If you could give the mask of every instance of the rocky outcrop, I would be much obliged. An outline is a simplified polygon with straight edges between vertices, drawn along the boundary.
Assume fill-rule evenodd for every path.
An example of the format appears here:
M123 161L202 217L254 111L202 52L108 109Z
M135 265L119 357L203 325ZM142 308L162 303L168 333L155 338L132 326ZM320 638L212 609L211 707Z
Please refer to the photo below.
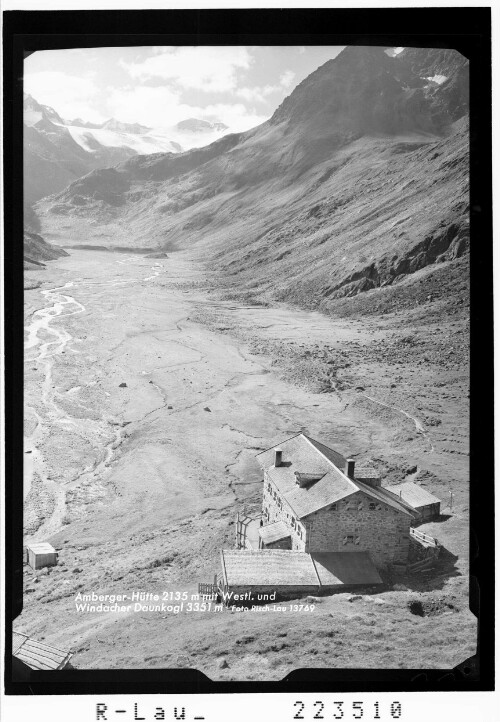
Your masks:
M55 246L47 242L39 235L26 230L24 233L24 259L25 269L44 268L45 266L44 261L49 261L61 257L69 255L64 249Z
M428 96L433 98L436 105L445 111L454 122L468 112L469 102L469 82L468 61L465 57L453 50L447 49L436 49L406 48L398 57L401 63L407 65L412 73L426 82L426 92Z
M460 227L453 223L444 229L437 229L435 233L427 236L402 256L394 256L390 259L384 258L363 268L348 276L335 286L325 289L324 296L331 298L339 298L352 296L379 287L387 286L399 281L402 277L413 273L435 263L439 263L458 258L465 254L469 249L469 235L468 226L464 225Z

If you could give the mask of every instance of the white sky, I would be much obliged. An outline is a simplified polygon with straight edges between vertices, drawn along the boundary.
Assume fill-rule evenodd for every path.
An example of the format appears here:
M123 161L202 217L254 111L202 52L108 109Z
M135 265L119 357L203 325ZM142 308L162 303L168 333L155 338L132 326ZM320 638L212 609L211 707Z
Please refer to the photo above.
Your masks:
M41 103L51 106L65 119L81 118L88 121L100 122L112 117L125 122L137 122L152 127L168 127L183 119L191 117L221 120L234 131L246 130L266 120L295 86L318 67L341 52L341 46L232 46L162 47L121 47L38 51L25 60L24 90Z

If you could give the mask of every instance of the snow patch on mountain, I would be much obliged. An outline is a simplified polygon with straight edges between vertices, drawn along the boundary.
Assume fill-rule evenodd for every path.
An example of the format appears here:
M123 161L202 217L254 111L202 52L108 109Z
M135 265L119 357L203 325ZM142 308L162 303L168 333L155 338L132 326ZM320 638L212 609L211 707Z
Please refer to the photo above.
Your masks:
M448 78L444 75L437 74L431 77L427 77L426 79L439 85L443 84Z
M179 152L183 149L179 144L160 132L156 133L151 131L142 134L112 130L108 128L92 129L74 125L65 126L77 144L90 153L97 153L96 140L101 146L110 147L119 147L128 148L141 155L163 152Z

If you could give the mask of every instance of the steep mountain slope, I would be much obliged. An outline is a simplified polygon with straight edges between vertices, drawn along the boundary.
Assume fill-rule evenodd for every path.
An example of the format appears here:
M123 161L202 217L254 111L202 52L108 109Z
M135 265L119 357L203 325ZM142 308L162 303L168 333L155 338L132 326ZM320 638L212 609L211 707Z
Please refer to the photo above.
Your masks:
M57 120L62 121L52 109L40 105L28 95L24 103L24 183L25 205L30 205L43 196L56 192L75 179L93 169L90 159L72 139L66 129L62 130L53 121Z
M327 310L332 300L398 282L431 264L454 260L468 250L468 123L466 115L468 99L468 61L454 51L407 49L392 58L382 48L350 47L306 78L282 104L268 122L246 133L229 135L205 148L176 155L166 154L132 158L114 168L93 172L41 206L43 228L55 238L63 226L65 238L99 244L106 235L108 244L161 248L196 247L218 272L244 292L292 300ZM99 227L99 234L89 239L89 224Z

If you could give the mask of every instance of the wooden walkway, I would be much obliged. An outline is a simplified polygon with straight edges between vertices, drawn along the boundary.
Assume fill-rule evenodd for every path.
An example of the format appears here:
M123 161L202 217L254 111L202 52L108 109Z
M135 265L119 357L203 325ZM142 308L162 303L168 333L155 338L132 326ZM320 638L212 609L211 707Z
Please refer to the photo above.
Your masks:
M260 514L254 516L244 515L242 516L238 513L236 520L236 549L244 549L259 550L259 533L261 518Z
M410 528L410 539L416 546L414 547L413 560L405 564L398 564L396 563L391 565L394 571L401 574L411 574L426 571L434 567L441 550L441 546L437 539L416 529Z
M73 655L70 652L58 649L28 637L26 634L13 631L13 645L12 649L13 655L33 669L40 670L59 670L65 668Z

